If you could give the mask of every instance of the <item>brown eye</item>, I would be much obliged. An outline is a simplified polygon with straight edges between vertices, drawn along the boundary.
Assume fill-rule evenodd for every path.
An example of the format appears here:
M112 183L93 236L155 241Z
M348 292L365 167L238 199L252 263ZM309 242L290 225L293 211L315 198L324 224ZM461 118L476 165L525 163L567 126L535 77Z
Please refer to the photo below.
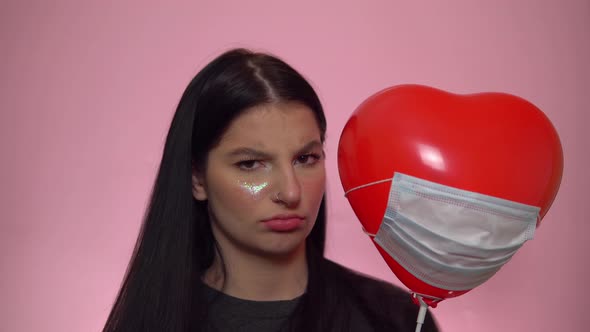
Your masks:
M320 158L320 156L316 154L304 154L306 155L302 155L297 158L297 162L301 164L308 165L312 165L316 163Z
M236 163L237 167L243 170L253 170L257 168L259 166L260 162L256 160L246 160Z

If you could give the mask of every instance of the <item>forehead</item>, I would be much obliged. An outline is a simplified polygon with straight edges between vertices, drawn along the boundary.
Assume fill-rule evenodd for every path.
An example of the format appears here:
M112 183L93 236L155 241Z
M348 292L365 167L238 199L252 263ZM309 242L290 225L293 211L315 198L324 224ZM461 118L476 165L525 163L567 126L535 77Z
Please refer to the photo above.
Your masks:
M272 104L265 104L256 106L246 110L233 121L223 135L217 148L223 149L239 146L244 146L269 149L278 149L281 147L292 147L296 148L300 145L306 144L313 140L320 140L320 130L313 112L305 105L298 103L274 103Z

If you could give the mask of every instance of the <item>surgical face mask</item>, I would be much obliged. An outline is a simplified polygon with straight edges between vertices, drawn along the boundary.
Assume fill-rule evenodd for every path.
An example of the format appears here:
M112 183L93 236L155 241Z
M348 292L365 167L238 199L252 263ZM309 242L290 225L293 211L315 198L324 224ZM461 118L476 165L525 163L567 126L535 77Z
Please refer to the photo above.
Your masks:
M525 242L533 237L539 215L540 208L477 193L463 190L427 181L397 172L392 180L386 212L380 227L374 239L387 253L409 272L417 278L430 285L447 290L469 290L481 284L490 278L506 263Z

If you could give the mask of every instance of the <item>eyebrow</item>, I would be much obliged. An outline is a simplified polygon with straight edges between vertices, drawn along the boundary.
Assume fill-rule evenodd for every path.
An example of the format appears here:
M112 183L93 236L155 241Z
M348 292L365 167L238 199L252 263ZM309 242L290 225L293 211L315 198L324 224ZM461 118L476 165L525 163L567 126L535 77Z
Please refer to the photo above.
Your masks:
M273 157L269 153L251 148L247 147L240 147L231 151L227 154L229 157L246 156L257 159L270 159ZM296 154L300 154L311 150L317 148L322 148L323 144L318 140L314 140L306 144L300 149L298 150Z

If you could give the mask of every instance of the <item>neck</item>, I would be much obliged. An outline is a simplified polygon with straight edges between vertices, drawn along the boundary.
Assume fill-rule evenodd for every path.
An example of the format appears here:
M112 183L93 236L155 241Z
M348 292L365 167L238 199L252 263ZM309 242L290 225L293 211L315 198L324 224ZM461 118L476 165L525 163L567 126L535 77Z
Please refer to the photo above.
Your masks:
M237 250L222 249L223 261L218 251L211 267L204 273L203 280L206 284L231 296L243 299L258 301L267 301L290 300L302 295L306 290L308 272L305 251L305 241L298 248L289 254L278 256L268 256Z

